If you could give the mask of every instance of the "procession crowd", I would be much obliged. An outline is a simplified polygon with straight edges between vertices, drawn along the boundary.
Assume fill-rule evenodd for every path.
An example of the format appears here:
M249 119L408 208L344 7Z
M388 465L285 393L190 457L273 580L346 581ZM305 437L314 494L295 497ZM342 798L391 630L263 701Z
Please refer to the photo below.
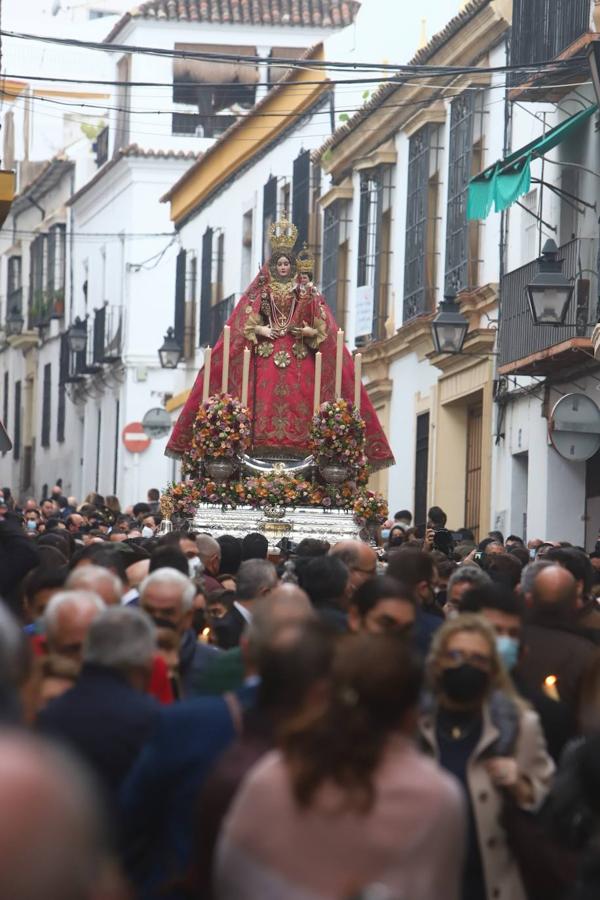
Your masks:
M425 527L413 528L410 511L400 511L380 529L377 542L282 541L276 554L260 532L238 537L161 529L158 491L124 511L116 497L65 498L59 484L39 503L32 497L19 506L7 488L0 490L0 792L0 896L16 900L117 900L122 898L246 900L589 900L600 896L600 556L566 543L493 533L477 543L472 531L448 531L443 509L432 507Z

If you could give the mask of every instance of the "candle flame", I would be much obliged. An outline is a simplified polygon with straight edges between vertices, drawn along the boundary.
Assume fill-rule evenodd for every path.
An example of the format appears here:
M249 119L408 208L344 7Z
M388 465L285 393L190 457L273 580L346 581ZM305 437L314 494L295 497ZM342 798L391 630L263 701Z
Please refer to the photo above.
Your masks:
M555 687L557 683L558 679L555 675L548 675L544 680L544 685L547 687Z

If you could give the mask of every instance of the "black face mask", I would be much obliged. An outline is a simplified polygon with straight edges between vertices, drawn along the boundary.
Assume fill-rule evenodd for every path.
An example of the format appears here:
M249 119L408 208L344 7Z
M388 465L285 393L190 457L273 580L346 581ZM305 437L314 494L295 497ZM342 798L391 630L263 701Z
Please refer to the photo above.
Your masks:
M444 669L441 674L441 685L444 692L449 699L461 703L472 703L482 698L488 688L490 677L488 673L481 669L468 663L464 663L456 667Z

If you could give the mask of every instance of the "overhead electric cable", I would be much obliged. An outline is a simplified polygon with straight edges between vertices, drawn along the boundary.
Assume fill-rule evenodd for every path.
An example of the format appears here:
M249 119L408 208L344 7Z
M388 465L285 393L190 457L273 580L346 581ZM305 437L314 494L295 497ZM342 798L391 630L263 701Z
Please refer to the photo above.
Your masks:
M487 67L475 66L437 66L427 65L353 62L316 60L303 57L284 58L280 57L273 58L207 51L194 51L121 44L110 44L71 38L65 38L4 30L0 30L0 36L28 41L34 41L101 51L160 56L170 58L206 60L206 61L235 63L245 65L263 65L307 70L314 69L328 69L350 71L394 72L399 77L418 77L424 75L428 77L434 72L444 75L454 76L462 74L506 72L533 72L550 67L554 69L569 67L582 61L585 57L577 57L533 62L526 65L491 66Z

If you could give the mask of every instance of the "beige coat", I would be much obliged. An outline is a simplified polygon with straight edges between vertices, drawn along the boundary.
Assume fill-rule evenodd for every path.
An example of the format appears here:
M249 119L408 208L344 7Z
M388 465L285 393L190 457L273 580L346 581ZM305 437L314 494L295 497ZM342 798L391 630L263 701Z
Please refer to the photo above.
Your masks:
M507 845L505 831L500 823L503 807L503 793L494 786L485 768L485 760L490 757L485 753L500 735L491 718L487 705L484 709L484 718L481 738L467 766L468 788L473 808L486 886L487 900L527 900L517 863ZM533 789L534 797L533 803L525 808L529 811L537 811L544 800L549 790L555 766L546 749L546 745L537 714L532 710L524 710L520 716L519 733L514 754L520 771L528 775ZM438 752L433 715L424 714L421 718L419 725L423 740L437 758Z

